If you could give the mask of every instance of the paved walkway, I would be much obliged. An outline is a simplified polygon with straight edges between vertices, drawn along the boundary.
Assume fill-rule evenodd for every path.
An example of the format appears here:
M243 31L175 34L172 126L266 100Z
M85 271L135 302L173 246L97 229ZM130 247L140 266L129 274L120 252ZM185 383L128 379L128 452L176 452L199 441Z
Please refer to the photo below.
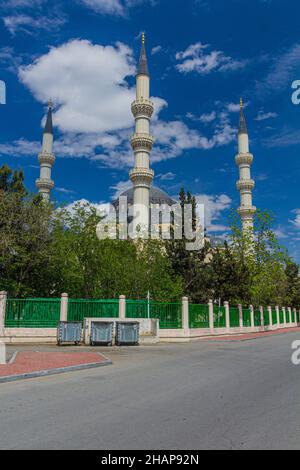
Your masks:
M0 381L7 377L11 378L15 377L26 378L26 376L37 376L42 372L45 374L57 371L65 372L66 371L80 369L90 366L95 366L104 364L108 362L107 358L100 354L92 352L52 352L30 351L23 351L17 353L12 359L12 363L5 365L0 365Z
M300 332L300 328L298 327L295 327L291 328L287 328L271 331L263 331L255 333L247 333L232 335L226 335L210 336L206 338L201 338L201 340L208 341L244 341L271 336L289 333L294 332Z

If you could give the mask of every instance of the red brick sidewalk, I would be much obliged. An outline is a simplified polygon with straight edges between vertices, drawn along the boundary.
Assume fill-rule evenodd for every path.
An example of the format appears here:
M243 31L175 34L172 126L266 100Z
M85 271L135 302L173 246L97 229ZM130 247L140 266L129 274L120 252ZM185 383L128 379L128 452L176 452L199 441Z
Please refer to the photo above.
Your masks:
M46 373L41 375L46 375L57 370L66 371L78 368L82 368L90 366L104 365L110 363L108 359L98 353L86 352L75 352L71 353L63 352L43 352L26 351L18 353L13 363L5 365L0 365L0 379L4 377L10 377L36 374L38 375L41 371Z
M210 341L243 341L260 338L268 336L272 336L282 334L293 332L297 332L300 333L300 328L296 327L292 328L287 328L271 331L264 331L256 333L245 333L233 335L216 336L212 336L207 338L203 338L203 340Z

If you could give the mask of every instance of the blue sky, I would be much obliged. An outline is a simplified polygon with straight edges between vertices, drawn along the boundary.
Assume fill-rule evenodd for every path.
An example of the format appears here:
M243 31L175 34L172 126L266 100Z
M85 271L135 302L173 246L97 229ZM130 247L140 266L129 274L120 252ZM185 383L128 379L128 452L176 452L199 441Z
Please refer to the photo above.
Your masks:
M128 185L128 171L133 164L133 155L128 143L133 124L130 106L134 96L135 68L139 53L141 31L145 31L151 79L151 91L156 107L152 130L156 140L151 163L156 175L155 184L174 196L183 184L206 204L208 230L222 236L227 231L229 210L239 206L239 197L235 185L239 175L235 162L239 96L244 96L245 110L254 158L252 173L255 180L254 203L257 207L274 211L276 230L281 242L288 247L291 254L300 262L300 206L299 195L300 107L291 103L292 82L300 78L299 0L268 0L145 0L5 0L0 2L1 17L0 40L0 78L7 84L7 105L0 105L0 162L24 169L28 187L35 192L35 180L38 176L38 155L48 98L52 97L56 104L54 117L57 161L52 172L56 187L52 197L60 204L84 199L99 204L107 202Z

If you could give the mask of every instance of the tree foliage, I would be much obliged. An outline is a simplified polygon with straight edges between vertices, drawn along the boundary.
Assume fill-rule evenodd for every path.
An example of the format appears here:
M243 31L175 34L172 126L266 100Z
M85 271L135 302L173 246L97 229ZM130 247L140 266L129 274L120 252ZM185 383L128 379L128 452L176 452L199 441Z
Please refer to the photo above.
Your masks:
M145 299L149 293L152 299L162 301L174 301L187 294L193 303L206 303L210 299L221 303L226 300L233 304L256 305L279 304L300 307L300 289L299 266L290 259L286 251L280 246L272 228L273 218L270 213L257 211L254 232L242 232L238 215L232 213L230 234L227 241L218 246L212 246L207 236L202 248L192 251L186 249L187 239L162 241L156 240L139 241L125 240L98 240L95 229L102 218L90 204L78 204L70 210L56 209L53 205L45 203L39 196L27 194L22 171L13 171L5 165L0 170L0 290L6 290L11 297L59 297L63 291L75 298L116 298L122 294L131 299ZM195 196L181 188L179 198L181 207L188 203L192 205L192 226L195 231L197 220Z

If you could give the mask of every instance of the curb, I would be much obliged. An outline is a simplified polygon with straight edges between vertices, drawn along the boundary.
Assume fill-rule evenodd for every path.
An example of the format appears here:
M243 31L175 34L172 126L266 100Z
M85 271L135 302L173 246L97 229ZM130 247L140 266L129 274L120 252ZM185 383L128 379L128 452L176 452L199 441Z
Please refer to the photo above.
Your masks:
M106 358L106 360L102 362L98 363L92 363L76 365L72 366L68 366L61 368L37 371L21 374L9 376L0 377L0 384L3 383L13 382L23 380L40 377L45 377L64 373L84 370L112 365L113 363L111 360Z

